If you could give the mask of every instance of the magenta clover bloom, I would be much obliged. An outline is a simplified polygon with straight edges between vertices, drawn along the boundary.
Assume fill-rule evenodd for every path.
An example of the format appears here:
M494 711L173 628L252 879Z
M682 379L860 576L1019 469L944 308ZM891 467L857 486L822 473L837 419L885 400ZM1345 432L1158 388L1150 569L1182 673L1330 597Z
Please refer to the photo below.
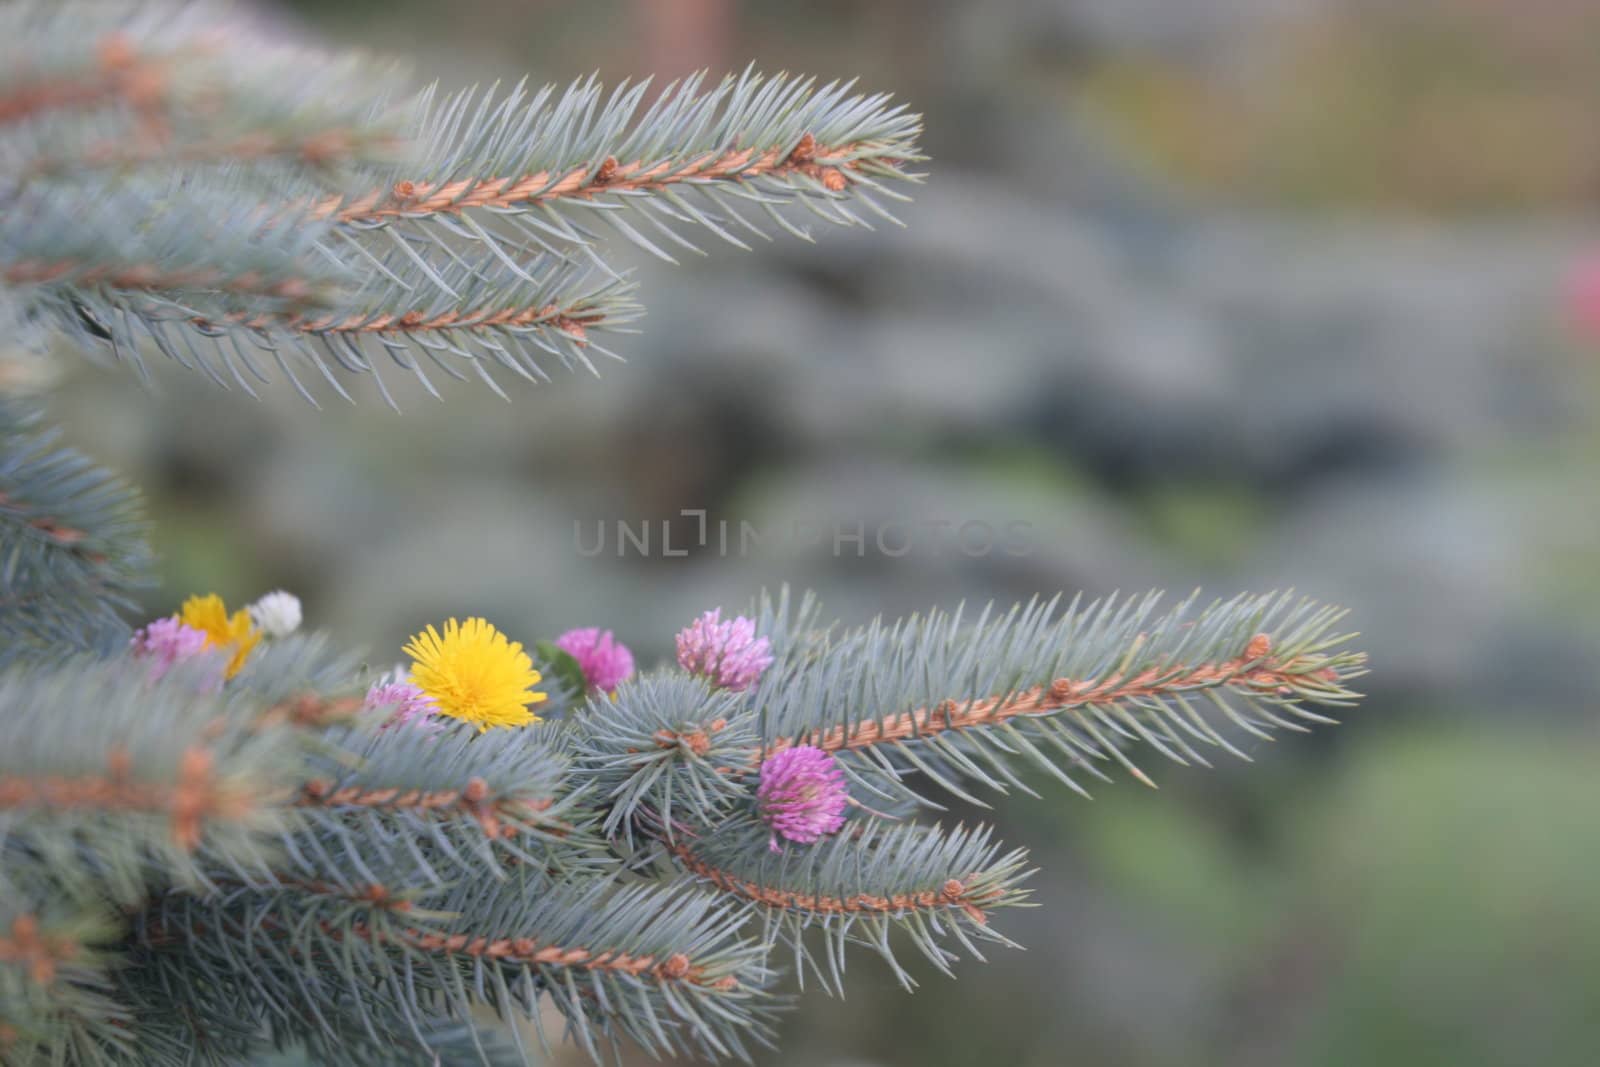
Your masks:
M574 657L582 671L590 691L611 692L634 672L634 660L630 650L615 639L611 630L602 631L597 628L580 628L567 631L554 640L556 646Z
M842 771L832 755L817 747L808 745L787 748L766 759L760 766L756 809L772 831L769 846L773 852L780 852L779 838L798 843L813 843L841 829L849 799Z
M149 680L153 682L165 675L176 663L194 658L206 651L208 635L203 631L185 624L175 616L153 621L134 633L130 642L130 649L136 658L150 660Z
M677 662L690 673L706 677L714 687L739 692L746 690L757 682L762 674L774 661L767 638L755 636L755 622L743 616L724 621L720 618L720 608L705 613L676 636Z
M363 707L368 710L389 707L395 709L383 724L383 729L396 724L429 729L435 731L442 728L442 723L437 717L437 708L433 700L419 688L408 681L401 680L398 673L383 677L371 687L365 697Z

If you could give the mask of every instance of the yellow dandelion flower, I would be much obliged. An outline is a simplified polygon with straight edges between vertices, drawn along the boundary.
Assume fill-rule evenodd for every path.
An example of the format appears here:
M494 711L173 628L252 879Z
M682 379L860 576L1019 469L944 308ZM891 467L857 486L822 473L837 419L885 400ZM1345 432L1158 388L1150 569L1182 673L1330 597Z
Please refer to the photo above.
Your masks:
M228 616L223 599L214 594L189 597L180 608L179 619L184 624L207 634L206 648L232 649L233 653L224 676L230 679L239 672L251 651L260 640L260 635L253 626L248 611L240 610Z
M544 701L547 694L531 690L542 678L520 643L514 643L483 618L468 618L463 624L452 618L445 623L442 637L433 626L413 636L403 650L413 661L408 680L432 699L441 713L477 724L481 733L492 726L522 726L541 721L527 706Z

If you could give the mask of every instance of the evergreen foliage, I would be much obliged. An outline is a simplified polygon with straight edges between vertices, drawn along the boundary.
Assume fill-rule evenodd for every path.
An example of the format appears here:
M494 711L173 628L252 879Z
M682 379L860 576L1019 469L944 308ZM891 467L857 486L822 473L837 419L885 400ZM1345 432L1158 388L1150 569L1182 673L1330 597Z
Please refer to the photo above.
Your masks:
M40 414L33 406L0 397L0 668L20 659L56 658L66 652L108 649L127 640L128 631L118 612L131 606L129 595L143 584L150 553L137 494L74 450L58 446L55 432L39 428Z
M130 641L124 610L149 568L144 525L132 491L40 430L32 407L3 401L0 425L0 1064L237 1064L293 1049L320 1063L524 1063L533 1044L569 1038L600 1059L620 1040L655 1053L745 1059L773 1041L787 973L841 992L848 957L862 947L885 957L908 988L907 947L947 973L959 957L1004 944L1004 910L1027 903L1025 853L1003 848L988 829L917 821L951 795L981 805L984 790L1023 789L1038 770L1077 790L1119 771L1148 781L1129 753L1144 749L1185 764L1319 722L1356 699L1347 684L1363 670L1333 610L1279 595L1163 608L1152 598L932 614L850 630L821 625L814 600L764 596L749 614L773 661L750 687L731 691L695 661L586 691L579 661L543 642L541 724L486 731L446 706L416 722L324 637L252 631L249 641L186 610L180 620L205 647L162 659ZM589 365L598 334L634 316L630 284L605 258L611 234L667 257L703 230L737 245L771 226L807 238L806 216L852 225L878 215L917 159L918 118L846 87L745 74L712 86L693 78L648 100L646 86L410 96L388 70L258 40L212 7L25 2L0 7L0 305L13 338L63 337L136 363L151 350L248 392L274 367L304 392L307 370L341 393L345 374L401 370L543 378L549 365ZM782 839L755 804L766 760L803 745L842 769L849 799L842 827L812 844Z
M0 273L10 317L20 325L57 330L137 364L144 344L222 384L252 392L275 368L309 399L308 372L345 397L344 376L370 372L393 404L382 374L386 361L432 390L428 367L457 378L475 374L496 389L492 369L544 381L551 366L595 368L591 355L611 356L598 335L625 329L639 313L632 282L608 260L604 238L614 233L664 259L699 249L687 234L700 229L740 247L776 228L809 240L808 218L847 226L892 219L883 202L905 198L893 185L916 177L918 116L842 85L747 72L712 85L699 75L668 86L647 103L648 83L606 89L592 78L566 89L408 93L390 68L294 45L272 45L211 6L23 1L0 6Z

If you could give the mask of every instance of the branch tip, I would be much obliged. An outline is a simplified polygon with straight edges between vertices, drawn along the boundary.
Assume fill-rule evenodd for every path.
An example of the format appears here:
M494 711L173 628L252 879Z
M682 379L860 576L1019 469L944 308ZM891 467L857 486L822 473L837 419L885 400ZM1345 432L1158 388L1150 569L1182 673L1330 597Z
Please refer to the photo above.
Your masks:
M1271 636L1258 634L1251 638L1242 654L1229 660L1195 665L1152 666L1130 676L1116 671L1104 677L1079 679L1064 677L1013 694L963 701L947 699L929 707L836 727L795 738L780 738L768 744L758 757L799 744L809 744L835 753L919 738L932 734L998 724L1015 717L1037 716L1093 704L1112 704L1143 698L1158 698L1196 688L1236 687L1249 691L1287 696L1308 677L1332 686L1340 680L1339 670L1331 666L1318 666L1316 657L1295 657L1282 661L1273 659Z

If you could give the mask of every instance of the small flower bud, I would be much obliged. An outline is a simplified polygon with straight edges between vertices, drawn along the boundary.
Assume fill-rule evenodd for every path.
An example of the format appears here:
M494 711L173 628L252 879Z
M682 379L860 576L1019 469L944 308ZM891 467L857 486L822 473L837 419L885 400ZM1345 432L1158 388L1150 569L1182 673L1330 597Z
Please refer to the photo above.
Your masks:
M776 753L761 764L757 792L757 810L773 832L768 846L775 852L780 851L779 838L800 843L812 843L841 829L849 799L842 771L832 755L814 746L795 746Z
M256 628L266 636L274 638L284 637L296 631L302 623L302 608L299 599L291 593L281 590L267 593L247 609Z
M554 640L556 646L574 657L582 671L590 690L609 693L634 673L634 660L630 650L620 642L616 642L611 631L602 631L596 628L581 628L567 631Z
M724 622L718 609L706 613L676 636L677 661L685 670L708 679L714 687L739 692L749 689L774 661L767 637L756 637L754 621L741 616Z

